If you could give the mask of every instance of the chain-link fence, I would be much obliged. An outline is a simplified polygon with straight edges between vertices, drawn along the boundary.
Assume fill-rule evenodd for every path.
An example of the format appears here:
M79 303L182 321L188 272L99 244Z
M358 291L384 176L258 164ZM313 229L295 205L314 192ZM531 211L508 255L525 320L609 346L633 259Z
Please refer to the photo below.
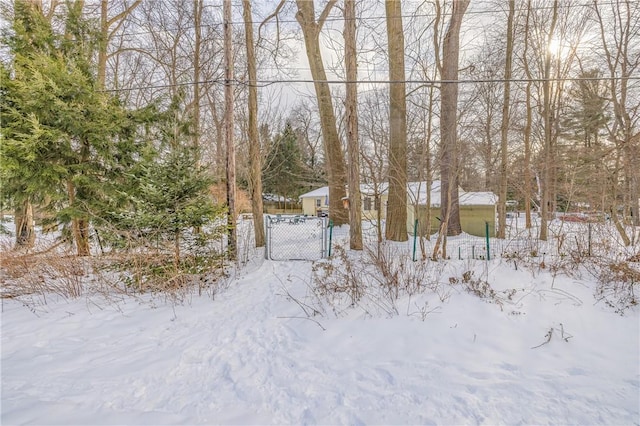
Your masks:
M309 217L298 215L267 215L265 219L266 235L266 244L265 257L270 260L317 260L328 256L329 244L329 231L327 218Z
M555 221L549 225L549 234L547 242L538 239L539 225L536 221L534 228L527 229L522 226L510 226L507 230L507 238L499 239L490 235L474 236L467 234L447 238L446 246L447 257L451 259L464 260L468 259L487 260L504 257L509 258L538 258L550 260L591 256L610 256L615 252L619 258L627 258L637 254L640 246L640 229L629 228L628 233L632 244L628 247L622 242L614 224L608 222L600 223L572 223ZM301 215L265 215L266 237L265 258L273 260L317 260L331 256L331 247L332 231L327 218L309 217ZM436 239L435 235L428 239L414 240L412 235L406 247L413 253L414 259L431 256ZM379 239L384 240L384 221L379 228L375 224L364 221L363 226L363 238L367 244L374 244ZM349 239L343 228L335 228L333 234L334 244L343 244Z
M507 228L507 238L501 239L490 236L480 237L467 234L447 238L447 257L460 260L470 259L483 260L495 259L499 257L514 258L566 259L596 256L610 257L616 253L618 257L627 258L637 254L640 247L640 230L628 226L627 231L631 244L627 246L622 240L615 225L609 222L601 223L584 222L580 223L564 223L560 221L555 221L550 224L547 241L543 241L538 238L539 228L524 229ZM432 236L429 240L420 242L426 253L431 253L437 236Z

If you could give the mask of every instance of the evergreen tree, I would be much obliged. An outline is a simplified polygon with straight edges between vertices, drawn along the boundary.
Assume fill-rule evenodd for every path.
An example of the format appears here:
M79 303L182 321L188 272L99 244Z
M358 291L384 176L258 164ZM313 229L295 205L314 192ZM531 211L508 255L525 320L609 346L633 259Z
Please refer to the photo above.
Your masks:
M263 172L263 187L266 192L281 195L287 198L292 198L297 196L308 187L308 182L314 180L311 172L305 163L301 150L298 143L298 138L290 123L287 122L284 129L281 134L277 135L273 140L264 163Z
M184 238L194 230L200 230L196 243L205 244L213 238L218 238L224 230L215 221L224 215L224 206L214 205L209 190L214 182L212 176L197 160L201 157L200 148L189 143L191 136L189 132L190 123L178 118L179 99L175 98L166 111L158 115L153 125L148 127L149 142L141 152L140 158L123 177L121 185L126 191L124 195L125 206L108 211L107 221L116 232L107 236L122 244L135 245L146 245L148 240L170 242L175 265L180 265ZM158 246L162 251L165 247Z
M1 101L0 106L0 174L3 203L8 201L8 205L15 207L16 248L32 246L35 239L35 233L33 227L33 209L32 204L34 196L33 187L24 179L11 179L11 176L25 172L16 166L7 150L9 141L16 135L26 138L33 126L33 118L27 115L12 117L10 113L15 109L14 100L10 84L13 76L17 79L21 78L22 71L19 65L12 68L8 64L3 62L0 66L0 97ZM11 38L3 37L2 41L11 47L13 52L20 51L25 56L40 52L51 52L51 32L38 9L30 11L26 2L15 2L15 17L12 28L16 36ZM32 159L25 155L25 160ZM27 154L20 151L19 155Z
M3 97L1 113L3 146L0 167L3 180L4 196L16 205L26 201L35 202L61 222L72 225L70 235L75 242L78 255L89 255L89 224L92 219L101 217L103 202L113 193L119 191L115 183L138 148L135 128L140 118L126 111L112 95L97 91L90 57L97 47L96 36L87 22L82 19L80 2L69 4L64 34L56 34L50 24L31 2L16 2L12 35L6 39L12 54L11 70L4 68L1 86Z
M590 148L594 145L598 145L600 133L605 129L609 119L606 112L607 104L606 86L601 79L602 74L598 69L593 69L580 74L580 78L570 90L569 94L572 101L567 118L563 123L567 130L569 130L577 141L581 141L586 148Z
M175 266L179 265L181 261L182 243L189 230L207 228L208 234L201 230L197 242L206 244L207 240L221 235L222 228L214 226L215 220L224 214L223 207L214 205L208 190L213 181L205 169L197 165L198 152L197 148L180 145L164 155L153 160L149 159L138 166L137 175L132 179L137 191L130 196L131 208L120 215L118 228L130 231L127 236L139 237L136 241L129 239L128 243L143 244L149 241L161 241L171 243Z
M586 202L592 209L605 210L606 206L602 205L608 194L607 181L609 155L610 151L606 139L600 140L601 133L606 130L610 118L607 113L607 96L605 83L599 79L603 75L597 68L580 73L580 80L573 82L569 90L569 105L567 113L561 122L566 140L574 142L559 150L559 155L562 159L562 167L558 169L559 194L572 202L577 202L583 209Z

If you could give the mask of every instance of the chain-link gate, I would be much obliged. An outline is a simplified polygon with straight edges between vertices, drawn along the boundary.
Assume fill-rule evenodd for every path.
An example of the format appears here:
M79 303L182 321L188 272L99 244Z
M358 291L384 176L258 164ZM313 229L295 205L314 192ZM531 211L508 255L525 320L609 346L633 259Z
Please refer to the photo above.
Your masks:
M328 251L328 222L326 217L309 217L298 215L294 216L276 215L267 215L265 223L266 229L266 244L265 257L270 260L317 260L327 257Z

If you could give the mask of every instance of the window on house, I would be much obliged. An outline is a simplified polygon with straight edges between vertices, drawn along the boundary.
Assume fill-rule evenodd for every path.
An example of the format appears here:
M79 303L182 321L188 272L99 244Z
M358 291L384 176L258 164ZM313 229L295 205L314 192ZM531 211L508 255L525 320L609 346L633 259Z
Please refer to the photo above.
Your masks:
M316 199L316 207L321 207L321 199Z
M363 200L363 210L368 211L372 210L371 209L371 200L369 197L365 197Z
M379 196L375 196L375 201L374 206L375 204L374 210L378 211L379 209L380 211L380 198Z

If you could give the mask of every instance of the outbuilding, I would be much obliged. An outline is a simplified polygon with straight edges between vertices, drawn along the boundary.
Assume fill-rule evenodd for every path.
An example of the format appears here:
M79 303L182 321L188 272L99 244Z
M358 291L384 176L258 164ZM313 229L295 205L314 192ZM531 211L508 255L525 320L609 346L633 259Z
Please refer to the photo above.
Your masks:
M460 219L463 232L476 236L485 237L488 228L489 236L495 236L496 222L496 207L497 195L491 192L467 192L458 187ZM419 235L429 235L438 231L442 217L440 206L441 198L440 181L434 181L431 186L429 214L427 214L427 186L425 182L411 182L408 186L409 201L407 226L409 234L413 234L416 218L418 218ZM429 215L430 221L426 223Z
M407 229L409 234L413 234L416 217L419 222L419 234L424 235L431 234L438 231L441 217L440 204L440 180L432 182L428 191L427 182L409 182L407 186ZM490 237L495 235L496 215L496 204L497 196L491 192L466 192L459 187L460 219L463 232L478 236L484 236L488 225ZM386 220L386 209L388 201L388 186L385 182L377 185L367 184L361 184L362 204L362 217L366 220ZM329 188L325 186L303 194L300 197L304 214L310 216L322 216L328 214L329 204ZM427 214L427 199L431 207ZM427 227L427 219L429 215L430 219Z
M316 189L304 194L300 195L299 199L301 200L303 214L307 216L324 216L328 214L329 206L329 186L325 186Z

